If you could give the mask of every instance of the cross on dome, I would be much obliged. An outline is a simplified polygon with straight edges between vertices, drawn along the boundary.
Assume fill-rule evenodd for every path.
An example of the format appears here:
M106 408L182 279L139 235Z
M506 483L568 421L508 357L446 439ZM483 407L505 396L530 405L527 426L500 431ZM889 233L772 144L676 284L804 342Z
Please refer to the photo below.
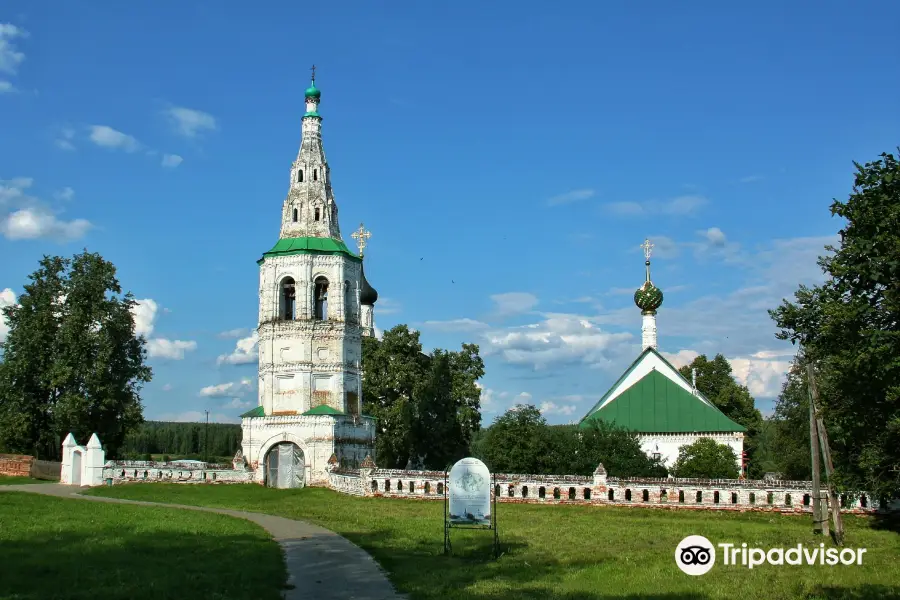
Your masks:
M654 244L652 244L648 238L639 246L644 250L645 259L649 261L650 257L651 257L652 251Z
M315 81L315 76L316 66L313 64L311 68L311 77L313 84Z
M359 250L359 256L362 257L364 250L367 245L367 241L371 236L371 232L365 229L363 224L361 223L358 230L354 231L350 236L357 241L357 245Z

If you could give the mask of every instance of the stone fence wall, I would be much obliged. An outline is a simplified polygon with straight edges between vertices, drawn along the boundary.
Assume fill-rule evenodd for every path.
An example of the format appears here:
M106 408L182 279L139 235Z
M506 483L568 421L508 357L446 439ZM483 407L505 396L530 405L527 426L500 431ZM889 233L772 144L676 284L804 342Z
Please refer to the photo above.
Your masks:
M0 475L29 477L36 457L25 455L0 454Z
M230 483L250 483L254 475L253 471L242 469L235 469L230 466L200 463L166 463L146 461L108 461L103 468L103 480L107 485L134 482L199 483L225 484Z
M494 493L498 501L506 503L577 504L658 507L677 509L700 509L804 513L812 511L812 483L803 481L726 480L622 478L607 477L601 465L593 477L564 475L496 474ZM334 469L329 472L328 486L338 491L354 495L429 500L443 500L445 476L443 471L411 471L362 468L356 469ZM876 511L879 502L865 494L861 494L856 498L841 497L845 512L864 513Z

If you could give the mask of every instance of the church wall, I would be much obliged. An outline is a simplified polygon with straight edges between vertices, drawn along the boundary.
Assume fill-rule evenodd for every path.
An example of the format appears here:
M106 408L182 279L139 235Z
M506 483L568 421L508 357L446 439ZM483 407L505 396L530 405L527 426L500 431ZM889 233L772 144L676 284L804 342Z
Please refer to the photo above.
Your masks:
M672 434L640 434L639 439L643 450L649 456L659 453L663 462L667 467L671 467L677 460L681 446L688 445L702 438L710 438L721 444L729 446L735 453L738 469L740 469L744 437L743 433L736 432L734 433L707 433L685 434L680 433Z

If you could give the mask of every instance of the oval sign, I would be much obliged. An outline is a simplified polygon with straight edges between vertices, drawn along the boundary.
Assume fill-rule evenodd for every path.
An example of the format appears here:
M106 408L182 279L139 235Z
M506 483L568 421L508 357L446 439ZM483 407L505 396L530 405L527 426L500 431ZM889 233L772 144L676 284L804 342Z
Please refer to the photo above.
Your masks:
M491 477L488 469L483 462L475 458L464 458L454 464L449 473L449 483L448 487L449 499L449 521L453 524L491 525Z

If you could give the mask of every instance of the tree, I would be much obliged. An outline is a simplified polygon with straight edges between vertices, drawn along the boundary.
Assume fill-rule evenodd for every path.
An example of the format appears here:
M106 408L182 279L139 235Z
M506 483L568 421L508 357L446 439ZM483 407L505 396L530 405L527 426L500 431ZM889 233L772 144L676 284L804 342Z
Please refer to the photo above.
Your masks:
M537 408L532 405L517 404L495 419L485 435L483 459L489 468L494 472L536 474L543 473L546 467L545 457L548 451L548 437L546 420Z
M136 303L130 293L122 295L114 266L99 255L85 252L68 259L44 256L40 268L31 275L17 304L3 309L11 330L2 346L3 361L0 365L0 445L9 451L28 453L41 457L59 457L62 438L70 431L83 442L95 431L105 445L108 456L114 457L127 433L143 421L139 392L142 385L150 380L152 373L145 361L144 337L135 335L132 310Z
M711 438L701 438L692 443L679 447L679 455L672 469L676 477L685 478L733 479L738 477L737 457L734 451L727 445L718 443Z
M601 462L610 474L620 477L666 477L666 469L646 455L636 434L603 422L592 423L588 429L570 425L548 425L538 409L532 405L517 405L497 418L487 430L479 446L480 455L492 471L508 473L591 475Z
M811 472L809 409L806 363L798 356L793 362L781 392L775 404L775 410L772 422L775 434L771 444L776 457L777 469L785 478L795 480L811 480Z
M825 246L829 254L819 257L818 263L827 279L821 286L799 286L792 302L787 300L769 313L780 330L776 337L800 344L807 359L815 366L821 395L819 406L828 429L836 471L845 486L885 496L900 495L900 387L900 162L891 154L884 153L879 160L863 165L857 164L853 190L846 202L833 200L830 214L844 219L839 246Z
M480 426L480 392L475 382L484 375L484 367L477 345L464 344L459 352L437 349L431 355L423 354L418 332L412 331L405 325L399 325L384 333L382 341L369 337L363 339L363 412L377 418L376 454L378 463L388 468L404 468L411 463L441 469L467 454L474 434Z
M748 474L750 478L760 478L763 473L762 465L758 453L759 439L763 426L763 420L760 411L755 408L755 401L746 386L741 385L734 379L731 365L722 354L717 354L711 362L704 354L697 357L688 365L680 368L680 373L690 381L692 376L692 370L696 369L697 377L697 389L728 417L746 428L744 447L748 461Z

